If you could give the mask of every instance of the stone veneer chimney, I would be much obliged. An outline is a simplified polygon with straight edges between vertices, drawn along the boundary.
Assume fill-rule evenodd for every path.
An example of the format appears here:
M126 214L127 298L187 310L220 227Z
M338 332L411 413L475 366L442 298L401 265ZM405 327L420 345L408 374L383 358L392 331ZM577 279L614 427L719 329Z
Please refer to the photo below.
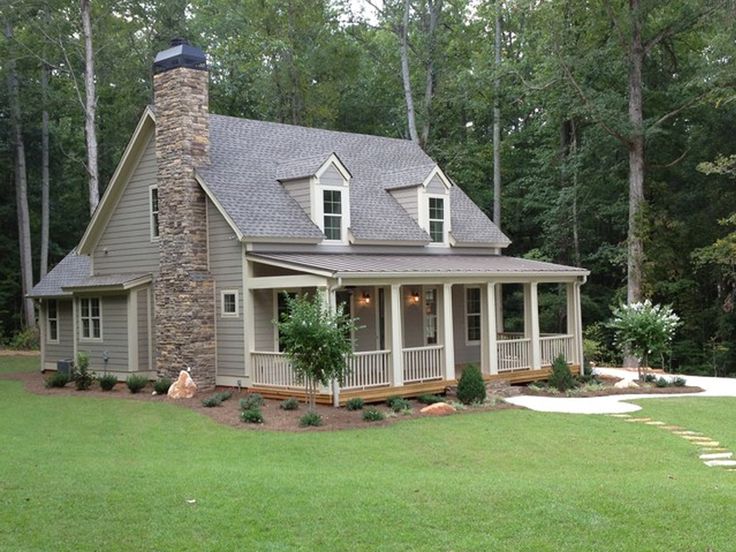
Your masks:
M205 53L180 39L174 39L170 48L157 54L153 66L153 77L156 126L156 154L158 170L159 234L160 270L154 284L156 340L156 366L159 376L176 376L181 369L188 369L198 386L206 388L215 386L215 313L214 282L208 268L206 209L205 194L194 178L195 168L209 163L208 73Z

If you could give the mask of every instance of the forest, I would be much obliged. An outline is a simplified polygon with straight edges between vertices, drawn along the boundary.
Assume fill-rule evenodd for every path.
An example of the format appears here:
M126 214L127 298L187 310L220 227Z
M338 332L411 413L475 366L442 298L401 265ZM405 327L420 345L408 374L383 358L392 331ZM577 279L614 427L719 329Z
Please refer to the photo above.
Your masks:
M682 320L669 357L657 360L673 371L723 375L736 374L736 185L736 41L736 6L724 0L165 0L4 0L0 9L2 19L0 109L0 341L19 345L34 327L33 305L23 294L76 245L146 105L152 103L151 68L153 57L175 37L183 37L208 52L211 77L210 111L220 114L410 139L418 142L512 239L509 254L585 267L592 272L582 292L587 344L599 362L617 362L607 323L615 306L647 299L672 306ZM554 307L554 293L541 298Z

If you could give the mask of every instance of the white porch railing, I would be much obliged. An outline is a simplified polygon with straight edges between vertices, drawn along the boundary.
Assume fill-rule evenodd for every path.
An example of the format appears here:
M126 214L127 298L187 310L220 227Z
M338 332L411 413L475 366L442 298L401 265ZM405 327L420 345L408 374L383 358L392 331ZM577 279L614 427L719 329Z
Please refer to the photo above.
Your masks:
M405 384L410 383L416 383L433 380L442 379L443 375L442 353L443 345L431 345L429 346L410 348L403 348L403 379Z
M519 339L501 339L497 341L498 369L499 373L521 370L527 370L531 369L530 350L531 342L531 338L521 338Z
M375 351L355 352L349 360L350 372L341 388L346 390L357 389L363 389L390 385L391 381L390 356L390 351L386 350Z
M543 335L540 339L541 362L542 366L552 365L555 359L561 354L569 364L573 359L573 335Z
M277 387L303 387L303 383L301 383L297 380L294 372L285 354L281 352L252 352L251 354L253 369L253 384L258 385Z

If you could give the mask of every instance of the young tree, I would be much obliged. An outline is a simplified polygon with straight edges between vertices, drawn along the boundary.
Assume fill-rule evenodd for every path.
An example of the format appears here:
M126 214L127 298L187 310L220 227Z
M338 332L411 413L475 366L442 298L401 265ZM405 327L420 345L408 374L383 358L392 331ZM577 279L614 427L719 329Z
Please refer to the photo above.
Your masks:
M318 385L329 385L332 380L337 380L341 385L349 372L348 360L352 353L351 332L357 329L356 321L343 312L341 306L334 312L327 304L324 292L311 296L304 295L292 298L285 294L287 309L281 320L275 321L287 356L298 378L304 382L310 411L314 411Z
M95 77L95 57L92 39L91 8L91 0L81 0L80 4L84 46L84 78L85 100L84 104L85 126L85 135L87 151L87 167L90 216L94 212L99 201L99 185L98 152L96 125L96 117L97 101Z

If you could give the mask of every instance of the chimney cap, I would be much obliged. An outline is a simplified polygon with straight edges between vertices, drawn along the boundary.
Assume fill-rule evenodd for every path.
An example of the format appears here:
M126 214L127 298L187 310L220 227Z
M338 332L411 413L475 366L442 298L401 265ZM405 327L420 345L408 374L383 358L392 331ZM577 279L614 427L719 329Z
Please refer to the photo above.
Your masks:
M155 57L153 67L154 74L161 73L179 67L185 67L200 70L207 70L206 57L205 53L200 49L189 44L184 38L176 37L171 40L171 47L158 53Z

